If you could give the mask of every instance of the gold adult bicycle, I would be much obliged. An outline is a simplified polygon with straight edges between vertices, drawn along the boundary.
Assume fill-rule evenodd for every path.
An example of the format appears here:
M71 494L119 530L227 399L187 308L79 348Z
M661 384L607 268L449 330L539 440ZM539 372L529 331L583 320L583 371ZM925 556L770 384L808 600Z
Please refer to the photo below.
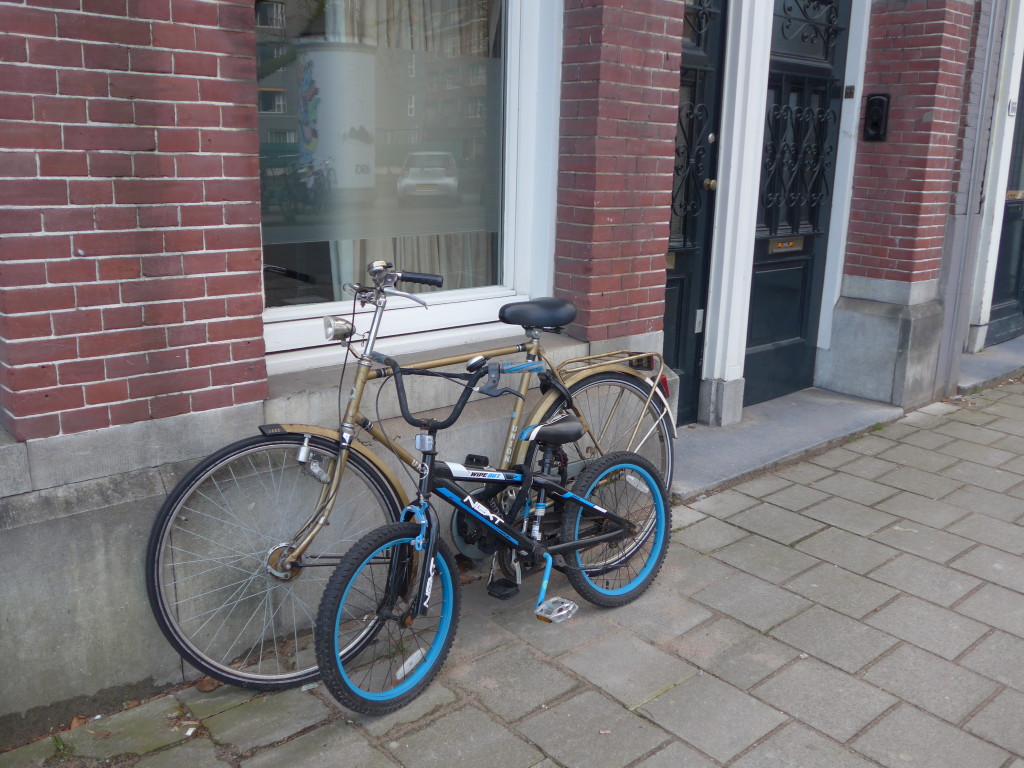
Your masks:
M374 308L369 331L359 342L351 321L335 316L324 318L327 339L345 342L358 365L339 429L297 424L261 425L261 434L224 447L194 467L167 497L154 523L147 550L146 575L148 598L161 631L184 659L200 671L229 684L265 690L285 688L315 679L318 673L312 634L316 611L326 581L345 552L368 531L397 520L409 497L390 468L365 444L371 441L418 473L421 460L389 437L379 423L366 417L360 410L367 383L394 375L374 350L388 297L399 296L424 304L423 300L395 288L400 282L441 287L441 276L398 271L386 262L373 262L368 269L373 285L346 285L359 304ZM573 359L554 366L540 344L543 331L558 331L575 318L576 307L562 299L544 298L505 305L499 312L500 321L525 328L525 343L415 363L423 372L464 364L471 373L492 365L484 389L495 386L502 373L520 374L515 400L498 469L509 469L522 463L528 443L520 439L521 434L569 409L582 421L586 432L578 442L564 446L563 473L568 480L582 472L587 462L614 451L630 450L648 459L670 485L675 428L666 396L661 355L622 351ZM451 534L460 549L476 550L478 532L454 516ZM541 395L524 419L526 396L536 375ZM465 466L485 468L485 458L469 455ZM522 355L526 358L503 363L492 360ZM501 510L502 498L487 500Z

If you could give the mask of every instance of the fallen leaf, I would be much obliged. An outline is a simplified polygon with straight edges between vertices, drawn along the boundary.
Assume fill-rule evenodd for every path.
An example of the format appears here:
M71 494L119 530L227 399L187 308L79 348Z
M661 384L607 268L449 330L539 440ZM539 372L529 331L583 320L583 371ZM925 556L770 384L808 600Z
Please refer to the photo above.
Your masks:
M205 676L198 681L196 685L197 690L203 693L208 693L222 686L222 683L208 676Z
M101 740L109 738L113 735L111 731L107 730L99 730L92 733L93 740Z
M70 724L69 729L74 729L79 727L91 721L90 717L79 715L75 715L72 719Z

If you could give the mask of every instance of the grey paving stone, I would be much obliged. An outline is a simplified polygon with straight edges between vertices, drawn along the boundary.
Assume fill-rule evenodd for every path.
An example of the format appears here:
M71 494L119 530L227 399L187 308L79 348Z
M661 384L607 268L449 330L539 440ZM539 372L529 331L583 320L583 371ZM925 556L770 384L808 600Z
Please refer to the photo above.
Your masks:
M1022 480L1020 475L1012 472L967 461L962 461L943 470L941 474L948 478L988 489L997 492L1003 492L1019 484Z
M759 536L750 536L717 551L714 557L743 571L774 583L779 583L815 565L818 561L810 556Z
M820 604L855 618L861 618L898 594L896 590L841 568L830 563L822 564L788 582L786 588Z
M709 675L697 675L643 706L641 711L661 726L715 759L725 763L784 722L784 716L751 696Z
M837 496L869 506L873 505L897 493L894 489L885 485L842 472L838 472L829 477L813 483L811 487L827 494Z
M661 586L672 590L681 595L691 595L718 581L736 573L736 570L710 557L680 545L671 545L666 556L665 562L657 582Z
M878 458L900 465L915 468L927 472L938 472L956 463L957 459L948 455L906 444L899 444L879 454Z
M386 755L370 746L354 727L345 723L334 722L317 729L294 740L262 752L252 758L241 763L242 768L279 768L283 766L301 766L305 768L336 768L340 766L350 766L362 768L397 768L398 764ZM184 762L167 768L178 768L191 765Z
M948 607L981 584L979 580L942 565L908 554L904 554L869 573L871 578L934 603Z
M478 768L485 765L491 768L527 768L540 762L544 756L535 748L473 706L464 708L439 718L422 730L408 734L387 745L404 765L414 765L418 768Z
M917 522L908 520L901 520L893 525L872 535L873 540L936 562L945 563L974 545L971 541L947 532L938 530Z
M694 595L694 599L735 618L757 629L764 631L790 618L811 605L807 600L757 578L739 572L708 587Z
M968 511L961 506L956 506L943 500L936 500L907 492L902 492L877 505L876 509L888 513L893 516L911 520L936 528L942 528L964 517ZM957 491L953 495L961 493L962 489Z
M792 715L804 723L842 742L849 739L897 701L894 697L864 682L812 659L798 661L751 690L755 696Z
M988 630L984 625L948 610L909 596L902 596L866 619L869 624L947 659L954 659Z
M959 662L963 666L985 675L994 680L1024 692L1024 641L1018 638L1000 631L995 631L968 652Z
M906 435L895 439L905 443L929 450L933 450L938 448L953 441L952 437L925 430L918 430Z
M697 670L682 660L654 647L629 632L620 632L605 637L594 643L562 657L561 663L604 690L623 703L627 708L632 710L692 676ZM507 697L508 691L501 687L498 693Z
M257 692L251 690L222 685L207 693L201 692L194 686L189 687L175 693L175 698L184 704L195 718L203 719L240 705L258 696Z
M704 520L672 534L672 540L689 547L699 552L706 553L716 550L748 535L747 531L713 517L709 517Z
M447 677L468 691L487 708L506 721L516 720L554 699L570 691L577 686L577 682L521 645L500 649L478 660L460 665L447 671ZM515 681L515 696L509 696L508 681Z
M854 673L897 643L895 638L827 608L817 605L775 628L770 634L774 637L850 673Z
M780 468L773 473L795 483L807 485L828 476L832 474L832 470L812 463L807 461L796 464Z
M1000 418L996 415L979 410L968 410L964 409L950 415L950 419L961 422L981 426L985 426Z
M871 768L872 764L849 749L819 735L797 723L790 723L732 764L732 768Z
M693 508L705 514L721 518L725 518L756 504L759 500L733 489L728 489L705 498L696 500L690 503Z
M942 500L970 512L981 512L986 515L1013 522L1024 516L1024 502L1017 498L997 493L975 486L965 486Z
M925 405L918 409L922 413L926 413L934 415L948 415L955 414L961 411L961 407L951 403L940 401Z
M454 642L446 664L457 664L480 656L498 647L514 642L509 633L487 615L475 610L468 610L464 607ZM478 586L463 591L463 593L480 590Z
M1017 525L982 514L972 514L962 520L948 527L947 531L971 540L988 545L1015 555L1024 555L1024 526Z
M747 689L760 681L795 658L798 652L730 618L722 618L712 623L696 628L670 643L669 647L677 653L712 674L741 689Z
M241 752L271 744L307 727L326 720L332 713L328 707L311 693L293 689L259 697L239 706L203 720L203 725L209 729L212 738L218 743L235 745Z
M803 515L847 531L861 535L868 535L894 522L897 518L884 512L838 497L831 497L800 512Z
M671 514L673 531L680 530L689 526L706 518L706 515L691 507L686 505L678 505L672 508Z
M677 741L673 741L658 752L637 764L634 768L715 768L716 764L689 747Z
M345 712L345 719L358 724L374 737L379 738L391 731L418 721L459 700L456 694L442 684L435 681L419 696L407 705L396 711L382 716L374 716ZM448 662L442 671L442 677L447 678Z
M596 692L589 691L529 718L518 726L519 731L562 765L578 768L621 768L656 748L667 740L665 732L619 705L609 701ZM489 760L478 764L492 766Z
M62 739L77 757L107 758L124 753L145 754L185 739L184 730L177 727L176 719L182 714L179 704L173 697L164 696L140 706L98 720L61 734Z
M910 413L897 421L897 424L912 426L922 429L933 429L946 423L947 420L938 415L929 414L921 410Z
M929 434L927 433L922 433L920 429L905 423L891 422L875 433L878 436L897 441L908 441L918 434Z
M938 499L951 493L964 484L964 481L957 480L936 474L909 467L901 467L877 479L879 482L891 487L925 496L929 498Z
M985 678L927 652L910 645L901 645L876 663L862 677L901 698L953 723L958 723L997 690L998 686Z
M936 432L955 438L961 439L985 445L991 444L1004 437L1005 433L984 427L980 427L956 422L947 422L934 428Z
M733 487L738 492L761 499L786 487L790 484L785 478L779 477L773 474L766 474L762 476L739 484Z
M0 754L0 768L42 768L45 762L56 754L57 747L52 737L47 737L17 749Z
M711 618L712 614L701 605L680 595L663 584L660 580L638 600L609 612L609 617L615 624L656 643L662 643L686 632Z
M770 503L764 503L739 513L728 519L729 523L786 545L804 538L822 529L823 525L793 512ZM803 486L791 486L791 488L798 488Z
M872 480L897 468L898 465L882 459L871 456L864 456L843 466L841 471L864 479Z
M1021 456L1014 454L1015 458L1001 464L1000 468L1017 474L1018 475L1024 475L1024 456Z
M967 730L1004 748L1016 755L1024 755L1024 694L1017 691L1006 689L965 724Z
M937 448L938 452L960 459L966 460L992 467L998 467L1013 459L1019 454L1013 452L989 446L983 446L976 443L959 440L955 440Z
M1017 405L999 401L987 403L980 412L993 418L1000 417L1012 418L1020 420L1024 420L1024 409Z
M1024 421L1012 418L1001 417L991 422L986 426L990 429L1018 436L1024 436Z
M984 545L979 545L951 563L952 567L1024 594L1024 558Z
M851 744L855 749L889 768L905 768L909 766L936 768L997 768L1010 756L1005 751L972 736L934 717L904 704L889 714Z
M136 768L180 768L184 766L191 768L226 768L229 764L218 759L215 745L209 739L193 739L182 744L173 746L168 749L145 756L135 763ZM250 766L249 762L242 765Z
M763 498L765 502L792 511L797 511L825 499L827 495L821 492L800 484L794 484Z
M857 573L864 574L895 556L897 551L889 547L834 528L829 528L797 544L795 548L810 555L835 564Z
M993 448L1005 450L1017 454L1024 455L1024 438L1014 435L1008 435L991 444Z
M890 449L894 446L894 442L890 439L881 436L877 433L868 433L860 436L847 442L844 447L852 451L859 453L863 455L872 456L880 454Z
M530 595L530 602L506 613L499 614L494 617L497 622L533 647L550 657L556 657L575 649L592 640L614 631L616 627L608 611L580 601L579 611L569 621L558 624L543 623L535 618L534 607L536 593L535 588L521 590ZM549 589L548 595L574 596L572 588L561 584L558 589Z
M828 451L824 453L810 458L810 462L828 469L837 469L846 464L859 458L861 454L851 451L846 448L839 447Z
M1015 635L1024 638L1024 596L996 585L985 585L954 608L958 612Z

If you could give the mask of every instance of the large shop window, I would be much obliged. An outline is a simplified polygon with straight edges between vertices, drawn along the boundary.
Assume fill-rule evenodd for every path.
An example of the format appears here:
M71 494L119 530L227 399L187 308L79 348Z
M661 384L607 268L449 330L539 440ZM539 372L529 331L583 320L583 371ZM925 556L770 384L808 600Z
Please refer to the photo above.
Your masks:
M405 270L443 274L446 292L430 299L451 304L512 293L502 254L503 171L505 114L505 0L287 0L256 3L261 198L268 352L320 345L318 318L349 299L341 285L364 280L367 263L382 258ZM422 313L415 322L456 324L443 313Z

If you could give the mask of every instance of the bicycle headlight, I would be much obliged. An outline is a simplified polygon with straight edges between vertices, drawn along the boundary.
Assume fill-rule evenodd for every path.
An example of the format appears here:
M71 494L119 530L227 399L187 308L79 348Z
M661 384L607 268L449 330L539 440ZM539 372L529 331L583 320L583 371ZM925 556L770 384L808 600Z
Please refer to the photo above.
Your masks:
M355 332L355 327L350 321L338 316L324 316L324 328L326 340L332 341L344 341L349 339Z

